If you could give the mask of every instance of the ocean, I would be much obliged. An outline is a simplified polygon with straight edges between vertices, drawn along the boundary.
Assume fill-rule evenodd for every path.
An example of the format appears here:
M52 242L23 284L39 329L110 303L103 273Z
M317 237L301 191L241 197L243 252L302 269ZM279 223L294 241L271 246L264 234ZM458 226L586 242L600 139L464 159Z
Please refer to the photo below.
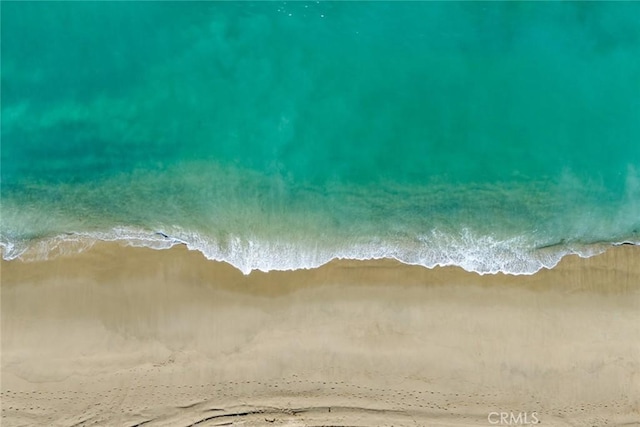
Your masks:
M183 244L213 260L229 262L243 272L313 268L335 259L392 259L428 267L454 265L480 273L530 274L555 265L565 254L594 255L614 243L640 243L640 2L3 2L1 6L1 243L3 259L39 260L78 253L103 240L161 249Z

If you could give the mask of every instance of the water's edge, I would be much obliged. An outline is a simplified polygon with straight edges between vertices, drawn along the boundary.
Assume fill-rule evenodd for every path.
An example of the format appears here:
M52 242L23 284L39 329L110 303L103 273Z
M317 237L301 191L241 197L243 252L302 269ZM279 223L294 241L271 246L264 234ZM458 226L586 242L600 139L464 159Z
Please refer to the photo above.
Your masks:
M114 242L123 246L142 247L158 250L165 250L183 244L188 250L200 252L208 260L226 262L247 275L256 270L264 272L275 271L286 271L317 268L334 260L371 260L392 259L407 265L418 265L428 268L454 266L482 275L487 274L532 275L543 269L553 269L566 255L576 255L586 258L601 254L611 247L625 245L640 245L638 241L631 240L572 243L561 242L532 249L509 247L510 242L491 241L487 238L477 238L474 243L478 246L439 248L435 250L429 248L403 247L393 243L385 246L383 242L331 248L304 248L300 243L283 241L277 242L257 241L235 238L222 242L204 238L196 234L189 236L174 236L161 231L149 231L130 228L116 228L106 232L66 233L29 242L12 242L3 237L0 242L2 257L5 261L16 260L26 262L44 261L63 256L72 256L90 249L99 242Z

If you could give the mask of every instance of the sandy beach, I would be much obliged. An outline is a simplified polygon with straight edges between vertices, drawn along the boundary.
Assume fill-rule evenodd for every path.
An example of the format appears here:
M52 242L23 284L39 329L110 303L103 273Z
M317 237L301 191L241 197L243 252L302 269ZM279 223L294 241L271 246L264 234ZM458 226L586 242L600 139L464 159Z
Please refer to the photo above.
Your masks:
M206 260L201 254L179 247L161 251L102 243L81 254L42 262L2 261L1 309L1 374L2 426L212 426L216 425L367 426L435 426L502 425L500 413L509 413L509 425L541 423L546 426L630 426L640 424L640 247L620 246L592 258L567 257L555 268L531 276L479 275L451 267L430 269L391 261L336 261L314 270L243 274L229 265Z

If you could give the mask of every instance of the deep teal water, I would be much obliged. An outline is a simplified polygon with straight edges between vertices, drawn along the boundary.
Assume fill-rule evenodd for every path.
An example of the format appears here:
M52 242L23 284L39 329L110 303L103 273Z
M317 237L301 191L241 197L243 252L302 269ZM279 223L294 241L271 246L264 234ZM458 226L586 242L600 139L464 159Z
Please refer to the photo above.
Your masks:
M2 142L1 161L3 258L41 258L82 249L102 238L161 248L182 242L212 258L231 262L244 271L312 267L335 257L362 258L395 257L405 262L425 265L452 264L480 272L531 273L570 252L593 253L601 242L640 242L640 3L304 2L251 3L243 2L2 2Z

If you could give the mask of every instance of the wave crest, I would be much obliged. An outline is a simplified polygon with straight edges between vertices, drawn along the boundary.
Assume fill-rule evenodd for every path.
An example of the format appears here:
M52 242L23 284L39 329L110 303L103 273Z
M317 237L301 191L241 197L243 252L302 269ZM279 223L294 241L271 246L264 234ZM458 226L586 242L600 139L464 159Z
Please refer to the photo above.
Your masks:
M120 227L104 232L89 232L67 233L29 242L16 242L2 237L0 244L3 260L17 259L27 262L48 260L60 256L70 256L89 249L100 241L119 243L126 246L144 247L160 250L183 244L189 249L201 252L207 259L229 263L245 274L249 274L253 271L291 270L316 268L334 259L371 260L389 258L407 264L433 268L437 266L457 266L480 275L502 273L516 275L531 275L543 268L553 268L565 256L571 254L587 257L599 254L614 243L569 244L563 243L535 248L524 236L501 239L492 236L475 234L469 228L454 234L435 231L410 238L387 239L375 238L362 242L313 242L259 239L236 236L217 238L186 230L156 231L142 230L129 227Z

